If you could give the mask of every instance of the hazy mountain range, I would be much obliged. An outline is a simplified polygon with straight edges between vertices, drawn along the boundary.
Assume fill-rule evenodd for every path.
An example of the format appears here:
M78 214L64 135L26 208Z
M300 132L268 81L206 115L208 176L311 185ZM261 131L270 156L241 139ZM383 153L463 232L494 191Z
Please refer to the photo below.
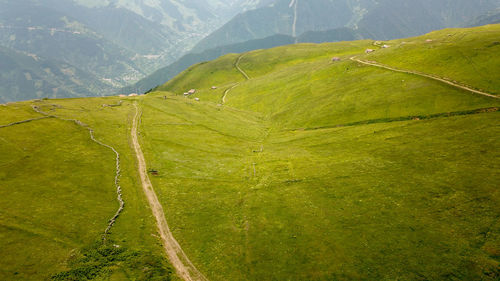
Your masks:
M466 22L491 11L500 8L500 0L358 0L315 0L311 1L297 0L275 0L273 4L243 13L236 16L223 26L202 40L192 50L198 52L214 47L266 37L277 33L295 36L308 31L320 31L344 27L348 27L366 32L373 38L384 40L417 35L441 28L461 26Z
M2 88L0 95L0 101L7 101L29 99L40 97L57 97L102 95L111 94L118 89L144 77L160 67L170 63L192 47L194 43L225 22L240 9L257 7L258 3L246 1L114 1L20 0L0 0L0 44L3 56L15 62L20 55L33 58L28 67L25 60L12 64L8 70L0 73ZM46 71L45 63L53 65L64 64L74 70L58 77L57 81L47 80L36 74ZM20 74L13 83L13 72ZM28 80L22 78L30 76L34 79ZM4 62L2 69L7 68Z
M247 11L236 16L226 24L203 39L192 49L191 53L184 56L174 63L158 70L131 86L121 89L122 93L134 92L137 88L145 91L165 82L195 63L213 59L231 52L242 52L288 44L306 42L315 43L344 41L367 38L383 40L422 34L441 28L471 25L482 25L496 22L500 0L460 0L456 1L440 0L435 1L385 0L380 1L368 0L316 0L312 1L296 0L278 0L271 3L260 3L257 9Z

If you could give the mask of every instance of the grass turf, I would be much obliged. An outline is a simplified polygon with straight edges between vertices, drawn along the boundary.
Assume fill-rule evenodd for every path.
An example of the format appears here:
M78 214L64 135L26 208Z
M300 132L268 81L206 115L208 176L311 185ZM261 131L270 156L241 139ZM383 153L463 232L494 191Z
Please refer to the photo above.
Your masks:
M1 159L0 185L6 186L0 200L2 239L0 249L6 258L1 260L1 278L40 279L62 271L58 276L76 276L95 265L99 268L98 278L114 280L131 279L175 278L168 265L161 261L162 249L155 235L154 221L145 201L136 176L134 156L129 145L129 132L133 111L132 102L138 101L143 113L140 136L148 167L159 172L152 180L174 235L195 265L211 280L497 280L500 276L499 139L499 102L423 78L362 65L348 60L354 55L397 67L435 74L496 93L497 87L493 82L499 66L483 59L475 62L489 71L474 72L469 65L457 70L463 59L476 57L476 46L483 46L500 33L500 25L455 31L465 37L448 36L449 30L403 41L414 42L395 48L399 41L387 42L392 46L364 57L361 53L367 48L375 48L372 41L345 42L330 44L301 44L251 52L242 56L234 54L192 67L147 96L127 99L121 106L104 108L102 104L117 104L118 98L52 100L36 102L45 110L64 117L78 119L94 128L98 139L117 148L122 157L122 184L126 208L113 230L110 239L124 247L123 251L93 245L117 206L112 179L114 172L112 153L90 141L86 131L69 122L47 119L0 129L0 152L7 157ZM26 102L1 107L0 125L35 116ZM448 55L453 63L433 64L435 53ZM482 58L495 54L495 45L480 51ZM247 81L235 66L240 57L239 66L252 78ZM185 99L182 94L192 88L198 90L195 95ZM223 91L236 85L226 96L226 103L221 105ZM24 202L36 202L33 209L23 209ZM331 56L340 56L341 62L332 62ZM36 168L39 176L30 176Z

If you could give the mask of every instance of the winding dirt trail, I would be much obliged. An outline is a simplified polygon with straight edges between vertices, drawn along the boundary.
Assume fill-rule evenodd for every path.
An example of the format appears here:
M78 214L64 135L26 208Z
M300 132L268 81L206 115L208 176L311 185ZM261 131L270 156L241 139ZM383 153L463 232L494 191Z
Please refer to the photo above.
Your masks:
M234 65L237 70L244 76L246 80L250 80L251 79L247 73L239 67L239 64L241 60L246 54L245 52L244 54L240 55L236 61ZM235 84L226 90L225 90L224 94L222 98L222 104L225 104L227 95L230 91L240 85L240 83L237 83Z
M439 81L457 88L481 95L497 99L500 97L484 92L462 85L453 82L446 79L428 74L415 71L398 69L375 62L367 61L360 60L355 57L351 57L350 59L359 63L366 65L377 67L396 72L411 74Z
M235 63L235 66L240 73L247 79L245 80L249 80L251 79L248 74L239 67L239 64L241 60L246 54L245 52L244 54L240 55Z
M169 260L174 267L177 273L183 280L190 281L200 280L204 281L208 281L206 277L200 272L197 269L184 252L179 244L173 236L166 220L163 209L158 199L147 173L146 161L138 140L138 126L141 116L140 110L135 102L134 104L136 111L131 131L132 142L135 153L137 157L138 168L144 193L146 196L153 214L155 218L164 248Z
M244 76L246 80L250 80L251 79L247 73L239 67L239 64L241 60L246 54L246 53L239 56L234 65L237 70ZM227 95L230 91L240 85L240 83L237 83L235 84L226 90L225 90L224 94L222 98L222 104L225 104Z
M236 83L236 84L226 90L225 90L224 94L222 98L222 104L225 104L226 100L226 97L227 95L230 91L240 85L238 84L240 83Z

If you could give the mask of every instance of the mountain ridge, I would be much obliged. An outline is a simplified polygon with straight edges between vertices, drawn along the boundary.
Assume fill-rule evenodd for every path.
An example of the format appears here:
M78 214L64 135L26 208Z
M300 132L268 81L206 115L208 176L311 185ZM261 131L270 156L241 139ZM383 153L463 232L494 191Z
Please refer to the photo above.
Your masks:
M449 27L459 27L464 23L491 10L500 8L500 0L473 0L460 0L456 1L444 0L433 1L429 0L416 1L408 0L384 0L380 1L366 0L362 1L352 0L329 0L297 1L279 0L272 5L245 12L236 16L223 26L202 40L193 48L193 52L199 52L205 49L227 44L265 37L277 33L292 35L295 26L298 34L308 31L321 31L344 27L360 29L374 39L385 40L420 35L438 29ZM296 17L294 7L298 9Z

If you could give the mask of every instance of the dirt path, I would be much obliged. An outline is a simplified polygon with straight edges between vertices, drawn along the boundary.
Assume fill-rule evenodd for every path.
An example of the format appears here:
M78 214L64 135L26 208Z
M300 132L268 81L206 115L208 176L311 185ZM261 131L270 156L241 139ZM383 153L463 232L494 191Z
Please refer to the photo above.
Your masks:
M432 79L438 81L445 83L454 87L468 91L477 94L497 99L500 97L494 95L477 90L471 88L463 85L458 84L440 77L438 77L428 74L415 71L398 69L378 63L377 62L365 61L358 59L355 57L351 57L350 59L359 63L366 65L372 66L389 70L402 73L411 74Z
M247 53L240 55L237 60L235 64L235 66L240 73L248 80L250 80L250 78L245 71L242 70L239 66L239 64L241 60L246 54Z
M202 280L206 281L207 279L199 272L186 255L179 244L173 236L166 221L163 209L158 199L148 176L146 162L138 140L138 126L141 116L139 109L135 102L136 113L133 122L131 133L133 147L137 157L138 168L143 189L148 201L153 214L155 218L164 248L168 256L169 260L174 267L177 273L182 279L187 281Z
M237 70L244 76L246 80L250 80L251 79L248 74L239 67L239 64L241 60L246 54L246 53L239 56L234 65ZM231 90L240 85L240 83L237 83L235 84L226 90L225 90L224 94L222 98L222 104L225 104L227 95Z
M88 130L91 140L98 144L111 150L115 153L116 157L115 159L116 163L116 170L114 183L116 188L117 198L118 203L119 201L119 207L112 218L109 220L108 225L104 232L102 238L104 242L112 227L123 210L125 203L122 197L122 193L120 183L121 172L120 163L120 156L118 152L115 148L100 141L95 138L93 129L84 123L79 120L75 119L69 119L60 117L55 115L51 115L43 111L37 106L33 105L33 110L45 116L45 117L34 119L31 121L47 118L56 118L60 120L72 122L81 127Z
M222 98L222 104L225 104L226 100L226 97L227 95L230 91L240 85L238 84L240 83L236 83L236 84L226 90L225 90L224 94Z

